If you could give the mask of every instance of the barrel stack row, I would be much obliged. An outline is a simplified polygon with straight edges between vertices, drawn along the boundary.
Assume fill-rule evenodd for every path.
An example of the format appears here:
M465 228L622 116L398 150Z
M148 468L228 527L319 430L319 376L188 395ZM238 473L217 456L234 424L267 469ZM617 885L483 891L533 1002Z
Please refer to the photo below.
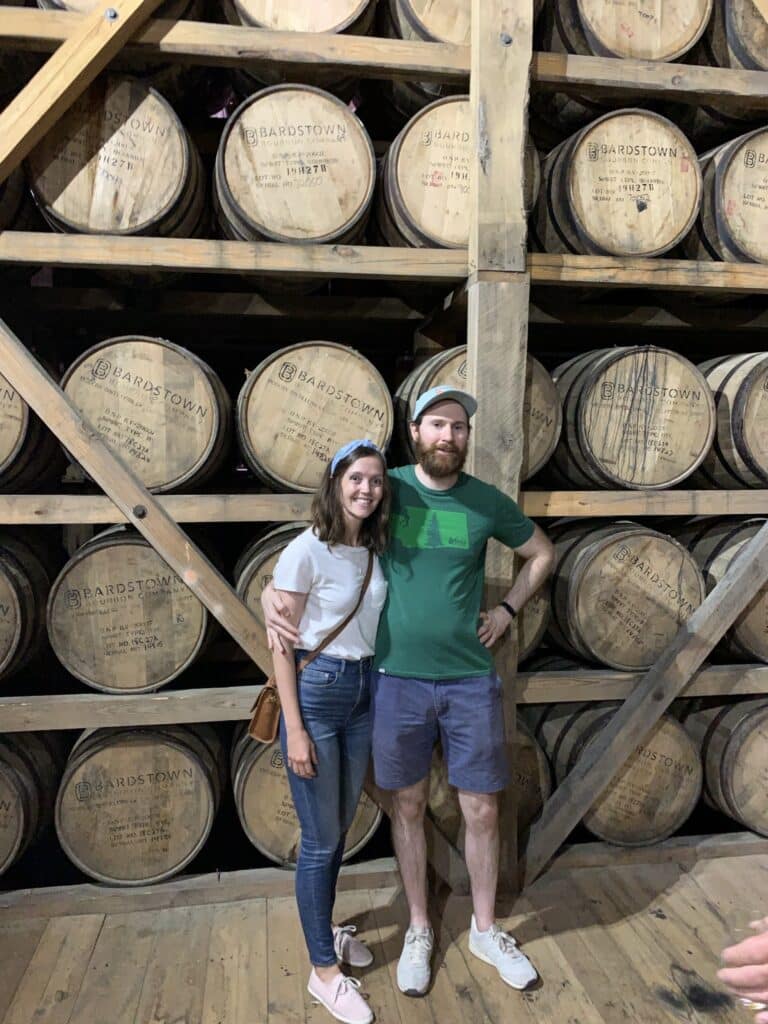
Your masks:
M41 733L24 734L23 742L13 734L0 738L0 875L54 822L59 842L67 857L85 873L98 881L119 885L141 885L162 881L182 870L200 851L210 835L226 787L231 784L239 820L250 841L269 861L289 867L296 863L300 830L291 799L279 744L263 745L248 738L244 725L237 728L228 752L217 729L207 725L98 729L83 732L66 758L55 734ZM375 833L382 811L364 794L347 838L345 859L355 855Z
M205 653L217 627L203 604L145 540L131 528L115 527L98 534L79 548L63 565L55 565L28 535L0 535L0 679L7 679L38 654L47 635L54 653L69 674L95 690L119 694L149 693L174 681ZM637 672L649 668L766 520L708 517L672 528L676 536L634 522L591 523L564 521L549 528L558 559L551 583L526 605L517 623L520 660L539 654L543 644L555 648L567 658L570 669L597 664L620 671ZM261 618L260 598L283 549L306 525L298 522L265 527L243 551L234 569L233 583L245 603ZM717 649L716 657L733 662L768 662L768 587L763 587L736 620Z
M25 163L31 192L45 221L54 231L192 237L217 233L225 238L302 244L370 241L393 246L463 248L468 245L473 135L468 97L448 95L417 111L391 144L377 173L373 145L360 119L340 99L311 85L281 83L251 95L232 113L224 128L215 161L211 206L206 197L206 177L196 147L166 99L140 80L112 75L96 81L40 142ZM660 113L642 109L619 109L605 112L554 147L544 159L540 183L539 156L530 142L526 154L526 205L531 210L531 244L548 252L658 257L680 246L691 258L765 263L768 203L764 179L768 158L768 127L758 127L700 156L681 128ZM23 192L18 178L11 178L0 194L0 227L20 226ZM318 281L263 280L264 288L317 288Z
M449 350L448 358L432 362L417 375L420 383L408 378L409 399L398 396L396 411L386 383L372 363L356 351L331 341L302 342L272 352L248 374L235 403L235 427L241 455L262 484L278 491L314 492L333 452L350 439L367 437L386 450L398 419L398 434L404 438L416 398L428 387L456 378L466 381L466 349ZM160 493L198 487L219 471L231 452L232 418L231 401L218 375L196 355L164 339L136 336L111 338L87 350L68 368L61 383L64 390L88 422L116 450L149 489ZM19 490L56 479L63 467L57 443L13 388L0 376L0 489ZM537 471L553 452L560 430L559 399L550 375L531 357L523 436L526 453L525 478Z
M393 399L377 368L358 352L327 340L305 341L272 352L248 373L235 403L234 432L230 397L214 370L192 353L164 339L126 335L101 342L80 355L64 374L62 387L90 425L121 455L151 491L193 490L216 474L231 456L231 434L236 433L241 456L262 485L278 491L313 492L332 453L347 440L367 436L385 450L394 434L397 442L394 461L414 460L408 424L419 396L435 385L467 387L467 350L462 346L441 351L420 363L399 385ZM680 354L650 345L590 350L554 368L551 374L532 356L528 357L522 431L522 481L536 477L545 484L567 489L663 489L687 481L695 487L728 489L768 487L768 352L718 357L696 366ZM57 442L17 393L0 376L0 490L20 491L56 480L65 462Z
M54 822L60 844L67 857L89 877L114 885L145 885L172 877L191 862L209 838L226 786L231 785L238 817L248 839L268 860L292 868L297 859L299 832L279 743L266 745L250 740L243 725L237 727L228 754L218 732L209 725L90 729L80 736L66 759L55 734L27 733L22 744L13 734L0 740L0 875ZM583 819L593 836L622 847L658 843L682 827L703 794L704 801L752 831L768 836L768 803L762 783L768 763L768 699L733 702L687 701L674 706L630 756L621 771ZM554 784L559 784L612 718L618 703L523 705L512 750L515 773L506 799L516 800L519 830L524 831L537 817ZM452 842L464 843L456 791L449 786L439 750L432 761L429 813ZM346 841L345 860L360 851L375 833L381 818L381 810L364 793Z

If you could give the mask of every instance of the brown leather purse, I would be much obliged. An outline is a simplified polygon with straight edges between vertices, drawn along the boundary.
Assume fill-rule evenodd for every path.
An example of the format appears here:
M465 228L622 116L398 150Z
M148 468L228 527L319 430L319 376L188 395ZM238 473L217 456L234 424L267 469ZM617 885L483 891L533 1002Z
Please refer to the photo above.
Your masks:
M251 738L263 743L274 743L278 733L281 705L275 677L271 675L266 681L251 710L253 714L247 730ZM374 556L370 550L367 569L355 607L333 631L327 635L319 645L302 659L297 668L297 675L305 668L341 633L357 614L368 588L372 574Z

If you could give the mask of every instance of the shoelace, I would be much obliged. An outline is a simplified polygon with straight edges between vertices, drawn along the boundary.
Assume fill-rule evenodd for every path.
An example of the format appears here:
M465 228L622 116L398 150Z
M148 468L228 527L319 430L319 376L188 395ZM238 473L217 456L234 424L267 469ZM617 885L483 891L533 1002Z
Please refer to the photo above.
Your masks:
M413 963L419 963L429 959L431 948L430 937L428 933L412 933L406 937L406 945L408 948L408 954L409 960Z
M344 926L334 926L334 946L336 951L340 956L344 941L346 936L353 937L357 930L356 925L348 925Z
M492 940L498 946L502 953L506 954L510 954L518 958L524 956L519 950L516 942L512 936L500 929L498 929L492 932Z
M345 992L348 987L351 987L357 990L359 990L361 986L360 981L350 976L342 975L341 979L334 996L334 1002L336 1002Z

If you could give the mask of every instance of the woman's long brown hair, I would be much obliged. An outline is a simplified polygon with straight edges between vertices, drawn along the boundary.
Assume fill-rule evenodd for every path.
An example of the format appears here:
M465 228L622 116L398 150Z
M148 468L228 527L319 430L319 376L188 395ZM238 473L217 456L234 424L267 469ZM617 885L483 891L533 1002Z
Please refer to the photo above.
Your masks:
M340 494L341 480L350 465L360 458L371 456L377 456L382 463L383 489L381 501L376 509L361 525L360 537L361 545L379 555L385 551L389 543L389 519L391 500L391 489L385 461L381 455L372 448L360 445L338 462L335 471L331 476L331 462L327 465L317 491L314 496L311 511L313 530L318 539L331 545L346 543L346 528Z

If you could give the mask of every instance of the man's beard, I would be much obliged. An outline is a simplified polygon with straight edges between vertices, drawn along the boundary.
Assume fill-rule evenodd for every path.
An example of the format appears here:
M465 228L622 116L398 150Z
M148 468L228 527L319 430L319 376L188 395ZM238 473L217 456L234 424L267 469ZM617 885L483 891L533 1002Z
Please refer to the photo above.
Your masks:
M425 446L418 440L414 440L414 449L419 463L427 475L435 479L441 479L456 475L463 467L467 457L467 449L461 451L453 445L440 448L436 445Z

